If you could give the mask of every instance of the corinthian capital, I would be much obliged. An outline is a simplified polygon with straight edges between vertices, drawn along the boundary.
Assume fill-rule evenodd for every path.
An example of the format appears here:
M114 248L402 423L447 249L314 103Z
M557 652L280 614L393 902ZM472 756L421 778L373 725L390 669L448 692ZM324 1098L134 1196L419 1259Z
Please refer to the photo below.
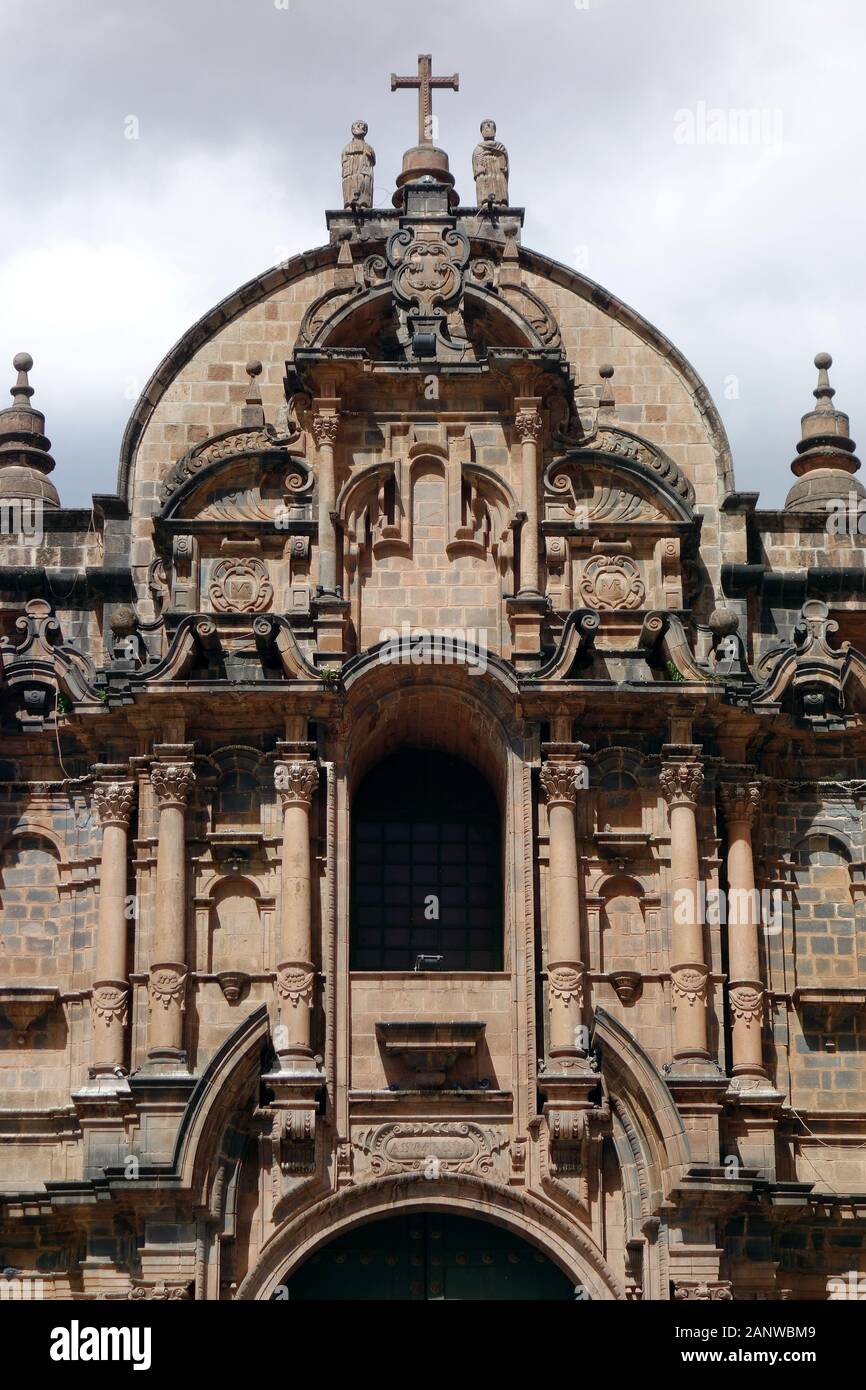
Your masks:
M274 783L284 809L291 805L303 805L309 808L320 778L315 763L296 761L287 763L279 763L274 766Z
M190 764L156 763L151 770L151 782L157 797L161 805L186 805L195 782L195 776L193 768Z
M704 778L703 769L699 761L683 760L664 764L660 774L660 784L663 796L670 806L696 804L700 794Z
M131 782L105 782L96 784L93 794L93 803L102 827L110 825L128 826L135 800L136 792L135 784Z
M338 436L340 420L338 414L317 414L313 417L312 424L313 433L317 444L320 448L323 444L333 446L336 442Z
M523 442L527 441L538 442L542 435L543 424L541 415L537 409L527 408L520 408L515 415L515 429L519 439Z
M739 822L746 822L752 827L756 822L760 806L761 790L759 782L724 782L719 785L720 800L728 823Z
M577 791L587 788L588 782L587 768L585 764L546 762L541 770L541 783L549 805L564 804L574 804Z

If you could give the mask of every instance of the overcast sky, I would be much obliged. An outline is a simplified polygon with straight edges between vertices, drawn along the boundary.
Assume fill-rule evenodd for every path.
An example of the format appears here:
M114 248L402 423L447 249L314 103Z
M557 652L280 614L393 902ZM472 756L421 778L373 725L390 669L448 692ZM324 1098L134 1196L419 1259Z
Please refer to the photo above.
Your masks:
M115 491L120 435L138 392L167 349L199 316L236 286L288 255L326 241L323 209L340 205L339 156L353 119L366 118L378 157L376 202L389 203L402 151L416 139L415 93L389 93L390 71L415 72L417 53L432 50L436 73L460 72L460 91L435 94L440 136L465 201L471 198L470 160L481 117L492 116L511 154L511 202L527 207L525 244L578 267L644 314L678 345L707 383L729 431L739 488L761 491L761 506L779 505L792 481L789 465L816 378L811 359L819 349L833 353L836 397L866 451L864 215L866 208L865 0L441 0L425 5L386 0L0 0L1 102L5 173L0 214L0 392L5 397L14 352L27 349L37 361L32 379L58 464L54 477L65 505L85 505L93 492ZM758 112L746 131L732 112Z

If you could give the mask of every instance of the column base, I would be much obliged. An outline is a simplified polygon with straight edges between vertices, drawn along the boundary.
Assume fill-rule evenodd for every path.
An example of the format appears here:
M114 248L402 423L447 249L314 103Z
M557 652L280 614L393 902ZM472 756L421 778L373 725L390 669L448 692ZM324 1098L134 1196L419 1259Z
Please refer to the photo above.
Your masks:
M148 1074L175 1075L187 1077L191 1075L189 1067L188 1055L184 1049L166 1047L153 1048L148 1052L146 1060L139 1069L139 1074Z

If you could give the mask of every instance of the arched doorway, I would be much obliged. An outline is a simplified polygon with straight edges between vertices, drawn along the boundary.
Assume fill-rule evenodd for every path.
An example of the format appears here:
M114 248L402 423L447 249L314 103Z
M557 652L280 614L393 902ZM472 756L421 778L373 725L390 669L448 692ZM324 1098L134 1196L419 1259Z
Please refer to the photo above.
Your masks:
M518 1300L574 1301L576 1288L565 1273L537 1248L499 1225L448 1212L414 1212L369 1222L353 1228L317 1249L291 1276L287 1286L290 1301L337 1300L421 1301Z

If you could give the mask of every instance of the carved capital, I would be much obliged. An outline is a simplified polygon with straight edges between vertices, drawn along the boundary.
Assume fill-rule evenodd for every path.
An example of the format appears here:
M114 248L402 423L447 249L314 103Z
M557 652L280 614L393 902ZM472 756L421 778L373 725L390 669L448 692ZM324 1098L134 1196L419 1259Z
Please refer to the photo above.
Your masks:
M691 1008L696 1005L705 1006L708 971L706 967L688 965L674 966L671 972L672 1000L674 1009L681 1005L687 1005Z
M312 429L318 447L325 445L333 447L337 440L340 424L340 417L336 414L316 414L312 421Z
M729 1301L733 1298L730 1281L717 1281L712 1283L702 1282L676 1282L674 1289L674 1299L680 1301Z
M93 795L93 802L100 824L104 828L109 825L128 827L135 800L136 790L135 784L131 782L104 782L95 784Z
M703 766L697 761L683 760L665 763L661 769L659 781L662 793L669 806L688 805L696 806L704 780Z
M309 808L320 779L316 765L311 762L276 763L274 770L274 783L284 809L291 805L303 805Z
M156 966L151 969L149 981L149 1007L151 1012L160 1007L167 1011L173 1005L179 1006L181 1012L185 1011L185 994L187 975L182 965L169 964Z
M95 1024L100 1023L107 1028L117 1021L124 1028L128 1019L128 987L124 982L104 981L94 984L91 1001L91 1012Z
M294 1009L302 1006L312 1008L313 998L314 968L309 962L282 964L276 970L276 988L279 999L288 1001Z
M151 770L151 782L161 807L170 805L186 807L195 782L195 775L192 765L177 763L156 763Z
M577 790L585 789L589 783L586 764L579 764L546 762L541 770L541 783L549 805L564 804L574 805Z
M751 828L756 822L760 808L761 796L760 784L756 782L722 782L719 786L720 801L728 824L746 821Z
M728 995L731 1013L734 1019L744 1023L749 1028L755 1023L760 1030L763 1023L763 1012L764 990L759 986L748 983L730 985Z
M541 415L537 410L529 409L519 409L515 415L515 430L521 442L537 442L542 438L543 424Z

